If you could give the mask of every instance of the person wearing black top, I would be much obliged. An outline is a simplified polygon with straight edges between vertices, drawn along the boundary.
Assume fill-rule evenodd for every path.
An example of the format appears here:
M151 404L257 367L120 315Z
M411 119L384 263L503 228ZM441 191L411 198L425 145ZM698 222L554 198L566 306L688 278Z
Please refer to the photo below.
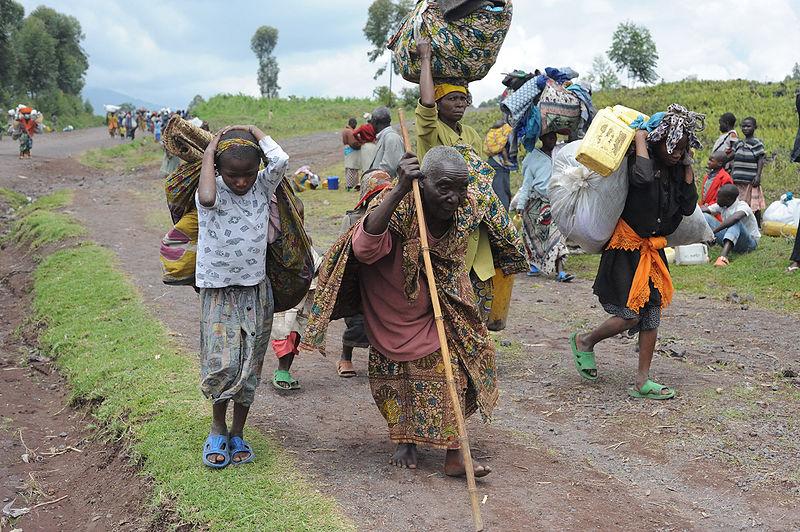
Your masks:
M800 89L797 89L796 96L796 110L798 114L798 130L793 149L791 159L793 162L800 163ZM800 222L799 224L792 254L790 258L791 262L789 268L786 270L791 273L800 270Z
M654 131L638 130L635 137L635 153L629 156L629 190L625 206L617 229L603 252L593 289L605 311L613 315L596 329L586 334L573 334L570 341L577 368L582 377L592 381L598 379L593 350L597 343L627 330L639 331L639 361L634 388L628 391L632 396L656 399L674 398L674 390L649 380L649 371L656 342L661 312L671 299L673 290L664 250L665 238L677 229L684 216L690 216L697 206L698 196L690 151L701 147L694 131L702 130L704 117L673 103ZM643 274L639 285L634 281L639 268L650 274ZM630 301L639 301L641 308L630 308ZM634 295L637 286L642 288Z

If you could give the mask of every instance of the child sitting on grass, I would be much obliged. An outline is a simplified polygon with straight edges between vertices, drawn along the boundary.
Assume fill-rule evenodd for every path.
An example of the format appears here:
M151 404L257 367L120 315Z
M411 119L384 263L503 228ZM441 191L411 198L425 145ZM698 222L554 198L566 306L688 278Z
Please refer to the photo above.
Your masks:
M270 336L274 307L271 287L266 271L270 201L287 167L288 157L278 144L254 126L231 126L216 134L204 152L196 201L199 228L197 249L196 280L201 303L200 359L201 367L201 390L212 402L213 418L210 433L203 447L202 460L205 465L217 469L254 461L254 452L243 438L243 431L250 406L253 402ZM232 424L229 431L225 421L229 401L234 402ZM263 158L266 168L258 171Z
M730 174L726 171L724 167L727 156L724 151L718 151L711 154L708 161L707 166L708 173L703 177L702 194L700 204L701 207L713 205L717 202L717 196L720 188L727 184L734 184ZM717 221L721 221L721 217L716 214Z
M739 199L739 188L731 183L721 187L718 193L716 204L702 207L709 225L715 233L716 243L722 246L722 251L714 266L719 267L728 266L730 262L728 257L732 251L739 253L746 253L754 251L757 247L761 235L756 218L751 208L746 202ZM718 214L722 217L721 223L714 217Z

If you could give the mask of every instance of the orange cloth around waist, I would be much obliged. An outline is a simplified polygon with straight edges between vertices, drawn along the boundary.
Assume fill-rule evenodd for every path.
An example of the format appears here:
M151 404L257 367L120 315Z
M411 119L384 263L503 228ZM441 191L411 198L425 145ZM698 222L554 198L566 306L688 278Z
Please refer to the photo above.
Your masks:
M646 305L650 298L649 280L653 282L653 286L658 290L661 296L661 307L665 308L670 304L674 293L674 286L668 269L658 252L666 246L666 237L655 237L643 238L636 233L624 220L620 219L606 249L616 249L630 251L639 250L640 258L629 293L626 306L637 312Z

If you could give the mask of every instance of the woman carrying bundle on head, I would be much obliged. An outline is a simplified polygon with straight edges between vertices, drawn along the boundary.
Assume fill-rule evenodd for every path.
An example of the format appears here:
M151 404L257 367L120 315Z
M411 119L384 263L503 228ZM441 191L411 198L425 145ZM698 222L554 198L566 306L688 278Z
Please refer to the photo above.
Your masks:
M16 129L13 136L19 140L19 159L31 158L31 152L33 144L33 137L39 130L40 124L37 122L32 109L27 107L24 107L19 110L19 116L16 123Z
M587 380L596 381L598 377L593 348L601 341L628 330L639 333L639 361L634 386L628 393L636 398L669 399L675 396L675 390L650 380L649 372L660 323L661 310L671 302L674 290L663 249L666 245L666 236L676 231L684 216L690 216L695 210L698 197L692 165L692 149L702 148L696 134L704 128L704 116L690 111L678 104L672 104L652 131L638 130L635 137L635 153L629 157L629 191L624 209L613 235L603 251L594 289L604 310L612 316L597 328L585 334L574 333L570 338L571 349L579 374Z

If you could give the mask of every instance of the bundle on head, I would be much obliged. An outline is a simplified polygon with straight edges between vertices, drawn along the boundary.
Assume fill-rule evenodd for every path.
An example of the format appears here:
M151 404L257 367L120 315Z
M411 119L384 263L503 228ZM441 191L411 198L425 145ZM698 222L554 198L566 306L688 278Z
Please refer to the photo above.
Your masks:
M695 133L705 130L705 115L690 111L681 105L673 103L668 108L658 126L648 135L647 140L652 143L656 143L666 140L666 146L667 152L671 154L684 136L688 136L688 144L690 148L697 149L702 148L702 144Z
M163 143L167 152L181 159L186 162L196 162L202 160L204 151L214 136L208 131L206 131L185 120L176 114L170 118L162 134Z

